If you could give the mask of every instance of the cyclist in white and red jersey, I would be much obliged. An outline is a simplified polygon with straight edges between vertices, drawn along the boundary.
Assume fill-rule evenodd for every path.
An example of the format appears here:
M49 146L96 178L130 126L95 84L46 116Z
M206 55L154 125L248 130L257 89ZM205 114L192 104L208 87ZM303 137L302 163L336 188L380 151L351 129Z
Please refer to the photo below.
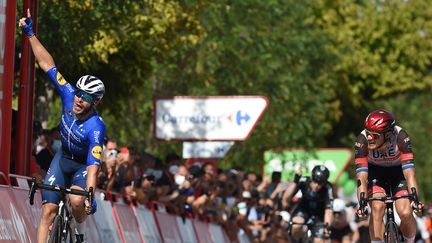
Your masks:
M364 125L365 129L358 135L355 145L355 158L357 182L357 192L358 198L362 191L369 196L374 197L382 197L389 193L391 187L393 195L402 195L410 193L412 187L418 189L415 173L414 158L410 139L406 131L397 125L393 114L387 111L381 110L377 110L372 112L366 117ZM396 209L401 219L400 229L405 239L405 242L414 242L414 238L416 233L416 222L412 212L412 207L409 199L404 198L395 201ZM383 242L384 226L383 219L385 211L385 203L381 201L371 201L371 216L369 228L370 236L373 243ZM417 212L421 212L423 206L420 202L419 208L413 208ZM364 219L365 217L360 210L357 211L360 219Z

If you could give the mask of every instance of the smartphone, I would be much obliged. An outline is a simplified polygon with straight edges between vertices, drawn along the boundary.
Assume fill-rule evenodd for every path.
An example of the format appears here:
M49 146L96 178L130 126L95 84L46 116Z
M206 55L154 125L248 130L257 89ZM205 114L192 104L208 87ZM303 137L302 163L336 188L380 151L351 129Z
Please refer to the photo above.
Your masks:
M116 159L118 152L118 151L114 149L112 151L111 149L108 153L108 156L107 156L109 160L113 160Z

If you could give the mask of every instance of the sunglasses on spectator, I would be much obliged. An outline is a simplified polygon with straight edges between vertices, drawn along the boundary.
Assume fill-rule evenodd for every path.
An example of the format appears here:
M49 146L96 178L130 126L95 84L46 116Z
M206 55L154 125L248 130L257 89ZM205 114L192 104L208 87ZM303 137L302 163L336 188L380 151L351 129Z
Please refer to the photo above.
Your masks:
M371 138L375 140L380 138L381 135L382 137L382 134L375 132L373 132L366 130L366 135L371 137L373 137Z
M91 104L93 104L93 103L95 100L92 95L81 90L76 90L75 92L75 96L76 96Z

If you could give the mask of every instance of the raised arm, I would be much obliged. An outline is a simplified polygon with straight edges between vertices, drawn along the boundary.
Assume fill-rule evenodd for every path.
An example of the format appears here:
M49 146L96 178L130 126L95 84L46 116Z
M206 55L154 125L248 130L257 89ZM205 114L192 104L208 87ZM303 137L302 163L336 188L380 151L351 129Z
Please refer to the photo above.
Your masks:
M21 18L19 21L19 27L21 27L28 38L34 54L38 63L42 70L46 72L52 68L56 66L54 60L50 54L40 42L36 36L35 35L33 31L32 21L29 8L28 10L27 8L27 17L25 18Z

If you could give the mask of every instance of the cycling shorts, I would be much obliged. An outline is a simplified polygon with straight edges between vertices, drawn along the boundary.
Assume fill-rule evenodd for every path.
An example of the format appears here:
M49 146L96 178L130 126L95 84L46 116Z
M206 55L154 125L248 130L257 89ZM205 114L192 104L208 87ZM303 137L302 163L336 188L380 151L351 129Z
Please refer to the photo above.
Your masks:
M392 195L404 195L408 194L407 188L407 184L400 165L396 166L388 167L377 166L369 163L368 168L368 192L369 196L375 193L380 192L384 193L388 195L392 192Z
M44 184L64 186L69 188L73 185L78 186L85 190L86 186L86 177L87 173L86 171L87 165L78 162L64 157L63 153L60 149L54 157L51 163L46 176L44 180ZM57 204L61 201L62 193L48 190L42 190L42 204L51 203Z

